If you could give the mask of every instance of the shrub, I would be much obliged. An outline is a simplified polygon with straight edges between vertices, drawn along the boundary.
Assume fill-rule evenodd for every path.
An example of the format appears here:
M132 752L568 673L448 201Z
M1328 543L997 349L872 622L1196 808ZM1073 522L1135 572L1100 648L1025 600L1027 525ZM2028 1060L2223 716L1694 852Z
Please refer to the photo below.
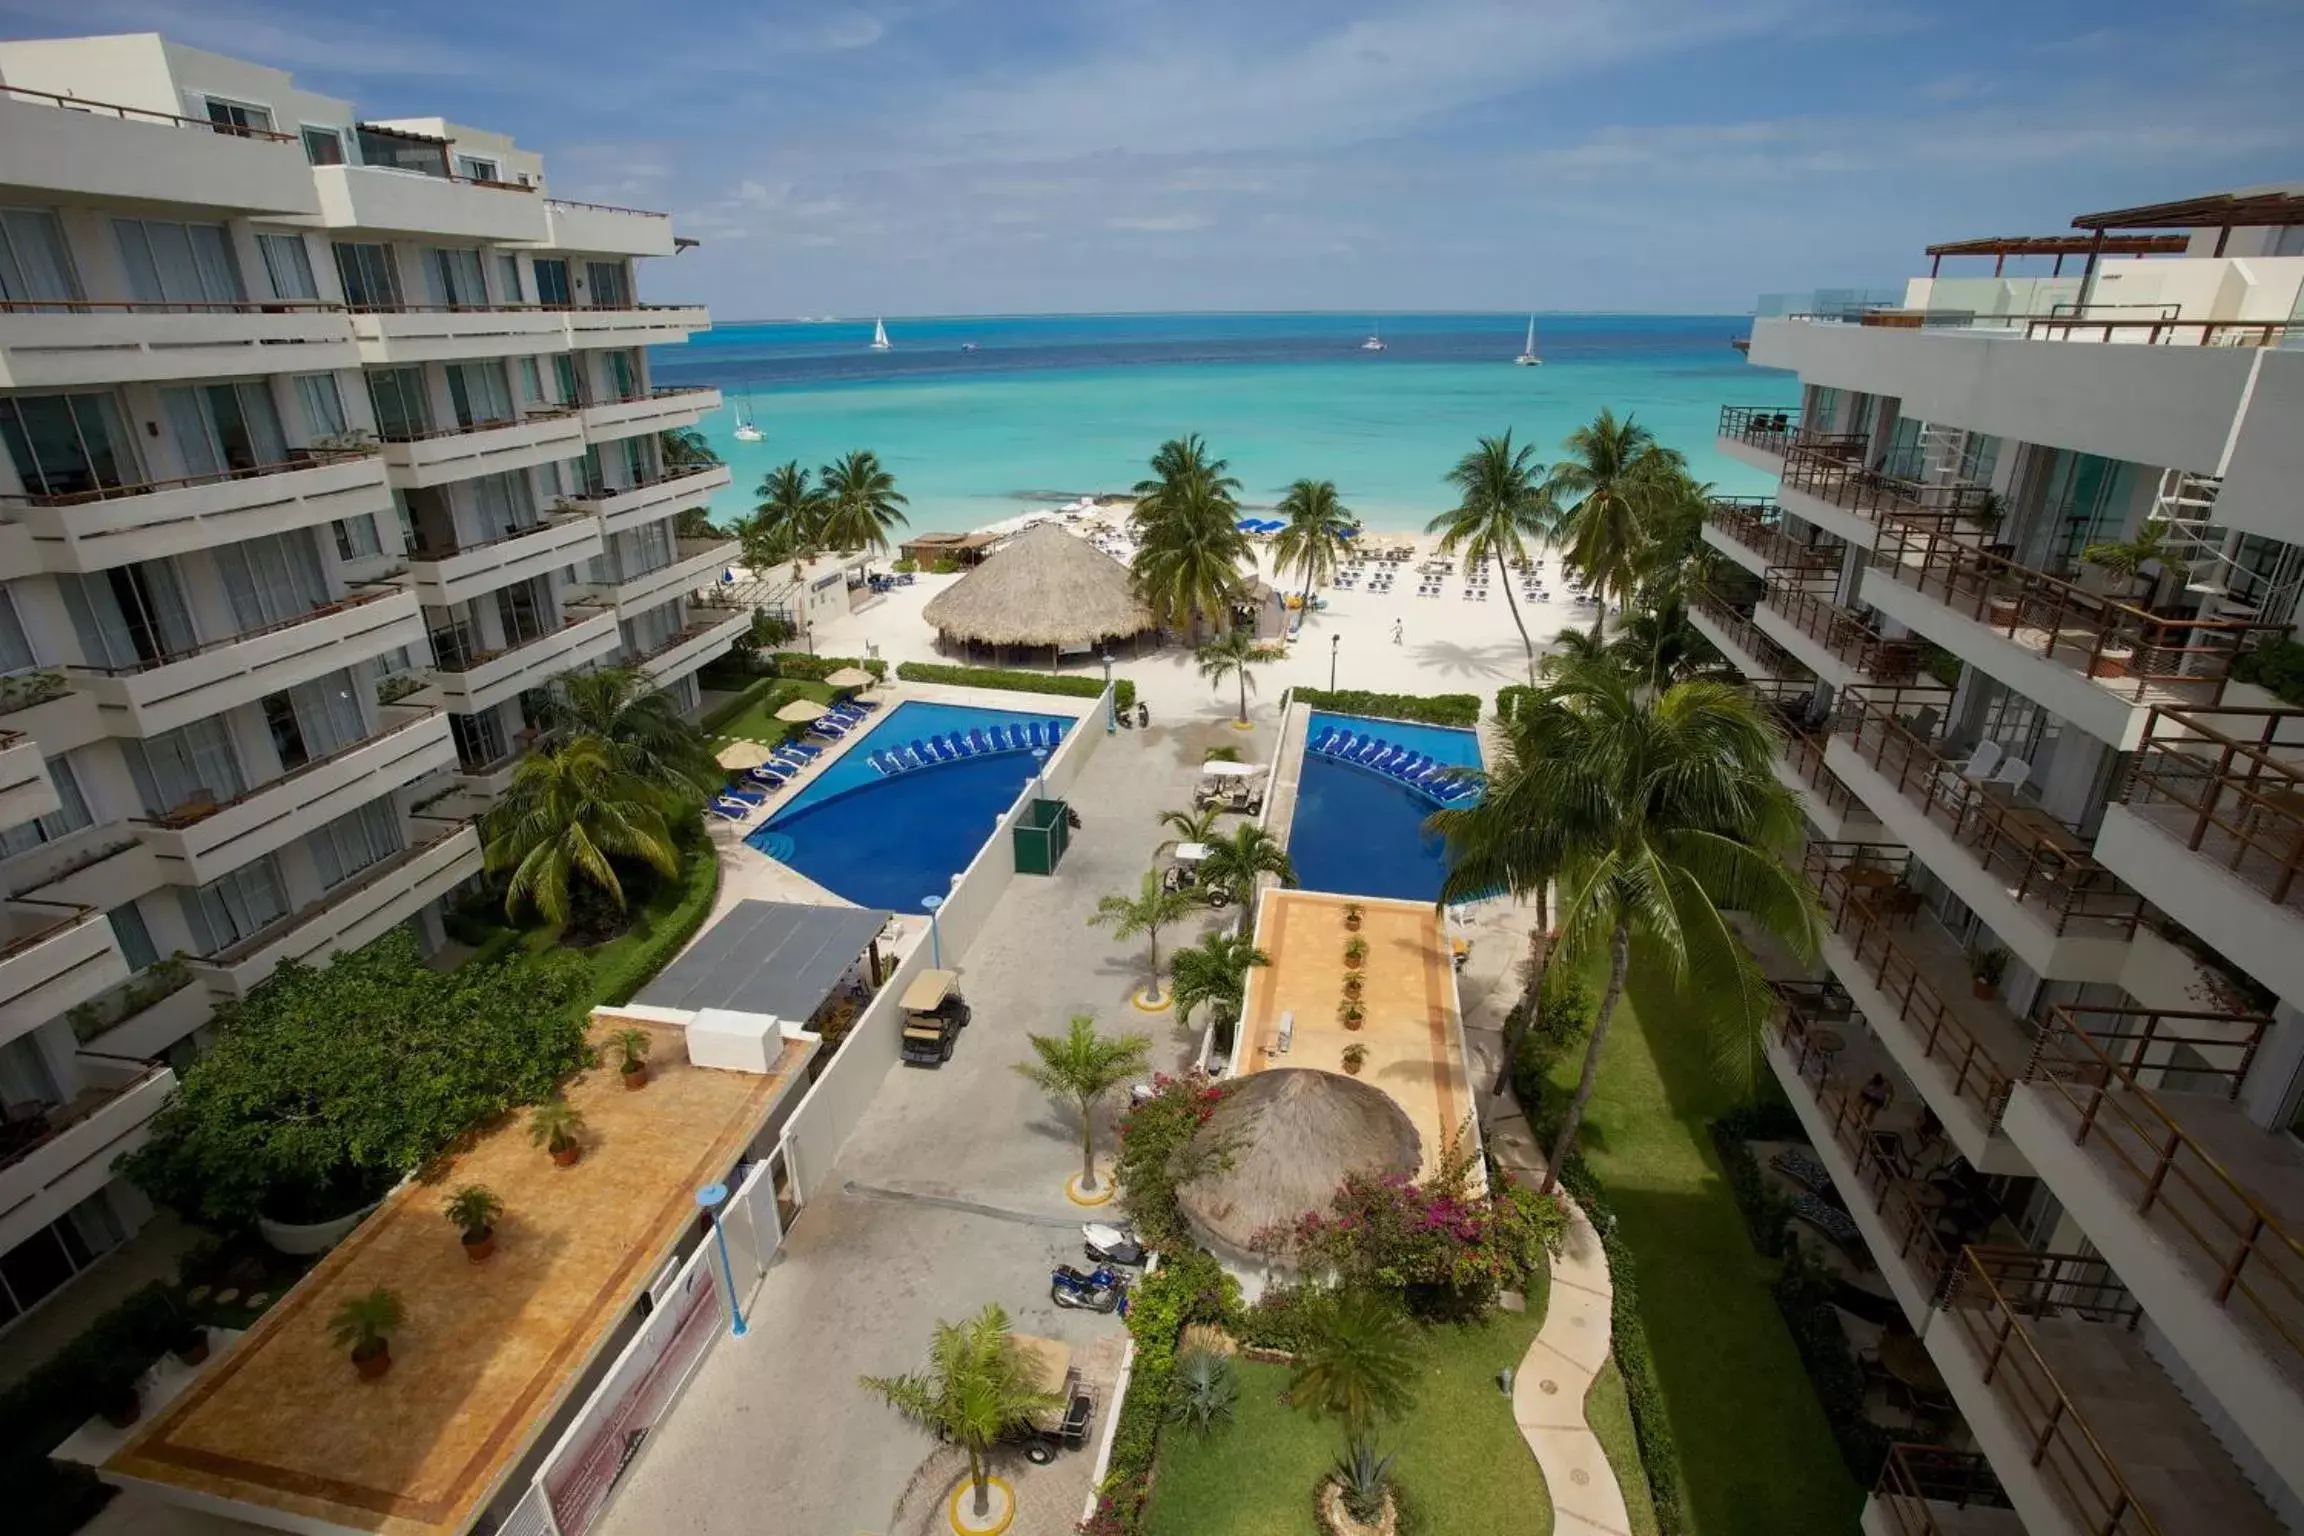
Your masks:
M1293 1353L1301 1351L1309 1340L1312 1324L1310 1304L1314 1294L1298 1286L1273 1285L1267 1288L1255 1303L1246 1308L1239 1320L1237 1336L1245 1343L1263 1348Z
M1788 1242L1789 1255L1772 1292L1826 1415L1846 1466L1862 1487L1873 1487L1884 1463L1891 1436L1866 1418L1864 1377L1833 1304L1834 1282L1831 1272L1811 1257L1796 1240Z
M1448 694L1425 696L1350 690L1331 691L1296 686L1283 699L1283 708L1290 698L1320 710L1366 717L1465 728L1476 727L1481 711L1481 698L1472 694Z
M767 695L780 680L772 674L756 678L744 684L741 691L707 711L699 719L699 728L707 733L716 733Z
M1547 970L1535 1019L1521 1033L1514 1060L1513 1088L1535 1125L1550 1124L1565 1107L1564 1090L1553 1083L1550 1070L1560 1056L1578 1046L1588 1033L1597 1011L1597 1001L1588 978L1574 968L1555 966ZM1524 1019L1523 1006L1516 1004L1510 1022L1517 1027Z
M1807 1141L1807 1134L1794 1111L1781 1101L1738 1106L1711 1122L1710 1132L1721 1158L1730 1188L1757 1251L1768 1258L1781 1257L1786 1245L1789 1202L1769 1185L1748 1142L1755 1140Z
M2230 669L2235 680L2264 688L2289 704L2304 704L2304 643L2283 638L2261 645L2237 658Z
M1099 1508L1082 1529L1103 1536L1125 1536L1136 1529L1157 1454L1159 1432L1169 1410L1182 1329L1193 1322L1225 1326L1239 1315L1239 1286L1208 1253L1186 1247L1164 1257L1159 1269L1146 1277L1132 1296L1126 1323L1136 1348L1131 1382L1115 1428L1107 1477L1100 1492Z
M18 1536L68 1536L96 1514L113 1493L88 1468L49 1461L48 1452L106 1405L106 1398L134 1379L175 1343L184 1321L164 1287L153 1283L129 1295L74 1339L0 1393L0 1496L10 1514L10 1531Z
M1178 1363L1168 1411L1169 1418L1204 1436L1220 1424L1230 1423L1240 1391L1230 1357L1213 1350L1199 1347L1186 1353Z
M1499 719L1508 722L1516 718L1519 709L1537 696L1539 690L1527 684L1511 684L1498 688L1495 711Z
M918 571L918 562L910 556L903 556L892 562L891 569L898 574L910 574Z
M896 670L901 680L1074 697L1096 697L1104 691L1101 679L1082 676L916 662L904 662ZM1135 707L1136 686L1129 678L1114 678L1115 706L1124 711Z
M643 910L623 938L603 948L592 977L592 985L580 1018L593 1002L614 1005L625 1003L663 968L703 924L713 907L722 870L716 853L707 849L688 854L676 900L667 908Z
M930 568L930 573L941 576L957 574L959 568L956 562L948 557L937 559Z
M771 654L767 659L779 676L820 682L832 672L849 667L858 667L868 672L877 680L885 680L888 668L886 661L878 657L864 658L821 656L806 652L780 651Z
M1188 1144L1222 1099L1224 1089L1198 1073L1175 1077L1155 1073L1153 1095L1129 1107L1118 1125L1118 1153L1114 1173L1120 1188L1120 1203L1146 1246L1160 1252L1190 1248L1191 1242L1176 1202L1176 1188L1198 1170L1187 1161Z

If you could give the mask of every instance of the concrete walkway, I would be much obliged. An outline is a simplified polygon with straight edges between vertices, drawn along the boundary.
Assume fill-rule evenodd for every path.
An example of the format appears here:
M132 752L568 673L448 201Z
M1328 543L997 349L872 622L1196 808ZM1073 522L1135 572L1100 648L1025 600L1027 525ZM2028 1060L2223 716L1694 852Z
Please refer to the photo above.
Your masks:
M1554 1260L1547 1318L1514 1375L1514 1417L1545 1476L1554 1509L1556 1536L1629 1536L1631 1526L1622 1490L1598 1440L1585 1421L1585 1398L1595 1377L1610 1357L1613 1288L1598 1234L1580 1208L1569 1201L1570 1227L1562 1253ZM1492 1149L1501 1165L1533 1181L1542 1178L1543 1158L1524 1115L1507 1096L1490 1100L1486 1123Z

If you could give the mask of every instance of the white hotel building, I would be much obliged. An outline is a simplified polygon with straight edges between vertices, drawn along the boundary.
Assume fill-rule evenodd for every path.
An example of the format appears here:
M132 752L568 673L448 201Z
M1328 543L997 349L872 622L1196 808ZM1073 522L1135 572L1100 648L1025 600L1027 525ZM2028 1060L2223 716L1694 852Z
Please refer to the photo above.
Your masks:
M216 1000L243 995L286 959L323 958L414 919L436 934L438 901L481 868L474 814L505 783L525 741L524 695L574 668L633 663L692 703L695 672L746 627L746 614L702 601L734 545L677 536L677 516L729 482L726 469L668 464L658 438L719 404L715 390L652 388L647 351L707 327L702 308L640 303L636 259L676 252L667 216L550 198L540 158L500 136L431 119L361 120L350 103L299 90L286 73L140 35L0 44L0 893L0 1327L20 1316L136 1227L147 1211L111 1166L137 1140Z
M1749 358L1799 374L1801 406L1724 410L1723 449L1782 478L1773 497L1722 499L1704 531L1721 567L1697 621L1794 727L1779 770L1809 804L1808 863L1828 923L1820 975L1787 983L1769 1054L1893 1304L1926 1355L1879 1376L1913 1427L1891 1458L1864 1516L1873 1536L2166 1536L2304 1531L2304 710L2233 674L2238 656L2291 634L2304 575L2304 194L2283 188L2080 217L2069 235L1944 246L1898 304L1758 319ZM2130 578L2082 561L2086 546L2130 537L2162 523L2161 553ZM1863 1094L1877 1072L1889 1091L1878 1109Z

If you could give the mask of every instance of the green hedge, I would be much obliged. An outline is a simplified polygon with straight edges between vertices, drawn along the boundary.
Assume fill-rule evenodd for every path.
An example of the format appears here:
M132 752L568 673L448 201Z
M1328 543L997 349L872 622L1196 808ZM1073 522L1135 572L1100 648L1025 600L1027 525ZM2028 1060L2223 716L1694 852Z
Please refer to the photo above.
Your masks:
M1497 693L1495 712L1499 719L1507 721L1514 719L1522 705L1538 696L1539 690L1526 684L1513 684L1500 687Z
M2264 688L2289 704L2304 704L2304 643L2280 638L2262 645L2236 659L2231 668L2232 679Z
M698 723L701 730L708 734L717 732L773 689L781 679L773 673L757 677L731 698L715 706L701 716Z
M881 658L862 658L822 656L806 652L778 651L766 658L778 676L816 681L821 681L834 671L850 667L862 668L879 681L885 681L889 665Z
M164 1288L156 1283L136 1291L0 1395L0 1501L10 1512L9 1530L17 1536L70 1536L101 1509L113 1493L88 1468L51 1463L47 1452L100 1411L108 1394L123 1382L132 1381L173 1344L177 1317Z
M1868 1419L1865 1405L1866 1381L1834 1305L1834 1275L1793 1240L1788 1244L1789 1256L1772 1292L1828 1420L1842 1459L1860 1487L1873 1487L1879 1477L1893 1436Z
M906 681L1064 696L1094 698L1103 692L1101 679L1018 670L972 667L907 661L897 667L897 677ZM1122 711L1132 709L1136 701L1135 683L1126 677L1114 678L1115 705Z
M1786 1103L1740 1104L1712 1122L1709 1131L1721 1157L1730 1188L1756 1250L1767 1258L1780 1258L1784 1253L1789 1202L1768 1184L1748 1143L1754 1140L1807 1142L1807 1132L1795 1113Z
M1351 715L1462 728L1476 727L1481 713L1481 699L1474 694L1411 695L1352 690L1322 690L1297 686L1282 701L1284 708L1290 697L1313 708Z
M1129 1387L1114 1431L1111 1455L1095 1513L1080 1528L1088 1536L1131 1536L1141 1520L1169 1404L1180 1338L1185 1327L1193 1322L1235 1327L1240 1313L1239 1288L1211 1255L1190 1248L1174 1255L1162 1254L1159 1268L1138 1285L1130 1297L1127 1325L1136 1348Z
M631 932L604 946L595 959L593 992L597 1002L613 1006L625 1003L663 968L700 927L712 909L722 873L716 851L709 847L689 854L677 900L666 910L644 912Z

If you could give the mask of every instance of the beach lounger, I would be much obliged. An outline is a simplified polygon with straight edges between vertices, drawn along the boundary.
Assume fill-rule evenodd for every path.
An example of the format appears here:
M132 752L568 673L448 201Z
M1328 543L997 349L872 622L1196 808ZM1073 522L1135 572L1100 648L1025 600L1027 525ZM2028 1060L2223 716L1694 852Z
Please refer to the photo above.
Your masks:
M990 750L997 753L1003 753L1012 749L1008 739L1005 726L996 724L988 728L987 733L990 744Z
M1064 723L1059 721L1047 722L1046 729L1046 744L1052 749L1062 741L1064 729Z
M1311 743L1311 751L1325 751L1329 743L1337 733L1335 727L1323 727L1320 733Z
M1044 732L1044 722L1034 721L1026 723L1027 745L1033 749L1042 748L1049 744L1049 739Z
M923 766L936 761L935 754L922 740L914 739L907 744L907 748Z
M756 806L742 800L724 795L715 798L711 808L725 819L734 820L744 820Z
M884 750L876 750L870 754L868 759L876 771L883 776L891 776L901 771L901 766L891 754Z
M979 755L976 745L961 733L954 732L946 738L957 757L965 759Z
M767 798L766 790L756 787L732 785L721 791L725 797L735 799L755 807L764 804Z
M748 812L740 806L728 806L716 801L705 808L707 813L725 821L738 822L745 820Z
M995 750L983 729L979 727L970 729L969 736L972 746L978 754L986 754Z
M821 754L822 749L814 747L795 741L788 741L775 750L781 754L792 754L811 759Z
M782 788L789 780L789 774L778 772L766 765L760 765L748 770L747 776L754 782L770 789Z
M849 707L855 710L866 713L876 712L883 707L880 701L868 699L861 697L854 697L847 701Z

